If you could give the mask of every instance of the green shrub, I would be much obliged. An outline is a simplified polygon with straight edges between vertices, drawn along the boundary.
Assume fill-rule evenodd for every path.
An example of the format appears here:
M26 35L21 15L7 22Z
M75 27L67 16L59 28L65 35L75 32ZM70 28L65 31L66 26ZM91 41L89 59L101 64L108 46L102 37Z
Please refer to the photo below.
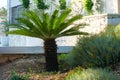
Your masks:
M11 75L9 80L30 80L28 75L18 75L14 70L13 72L12 70Z
M66 9L66 0L59 0L60 6L61 11L62 9Z
M58 57L58 61L60 70L63 70L68 69L69 66L68 65L66 61L67 53L64 54L64 53L60 54Z
M94 4L93 4L92 0L84 0L84 8L88 15L92 14L92 8Z
M30 4L30 0L20 0L22 3L23 8L28 9Z
M68 64L72 66L77 66L79 65L85 67L103 67L101 68L108 67L112 67L110 66L114 67L119 61L120 57L120 39L116 34L115 32L110 29L107 29L105 33L100 33L102 34L95 35L84 37L83 37L79 39L78 40L77 44L68 56L67 59Z
M87 69L83 69L78 67L76 68L75 69L70 71L66 77L66 80L120 80L120 76L119 76L111 71L104 69L93 69L91 68Z
M45 3L47 1L45 0L34 0L34 2L36 5L38 9L48 9L49 7L50 6Z

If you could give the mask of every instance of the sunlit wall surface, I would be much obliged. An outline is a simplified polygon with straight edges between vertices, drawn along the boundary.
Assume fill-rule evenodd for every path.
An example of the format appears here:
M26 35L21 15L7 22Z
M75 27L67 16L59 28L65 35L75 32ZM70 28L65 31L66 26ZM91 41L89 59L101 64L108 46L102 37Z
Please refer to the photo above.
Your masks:
M43 46L43 41L39 39L35 38L27 37L23 36L19 36L11 35L9 37L9 46ZM95 25L91 27L91 28L87 26L87 28L83 30L86 31L95 33L97 30L97 32L101 30L109 23L110 23L110 19L109 21L107 15L104 17L103 18L101 14L99 14L95 19L94 15L92 19L92 17L86 17L89 19L84 19L84 21L90 23L92 25L97 22L98 24L98 25ZM8 17L10 22L12 23L16 22L14 23L18 23L15 21L15 18L19 17L21 15L19 14L22 10L22 7L20 2L18 1L20 0L8 0L8 11L9 9L8 13L9 11ZM100 0L104 3L102 3L103 10L102 8L103 12L103 13L107 14L111 13L109 14L113 13L111 14L117 14L119 12L118 9L118 0ZM60 46L74 46L76 44L77 36L73 37L63 37L56 40L59 47ZM80 11L82 8L80 7L82 6L77 4L82 4L77 2L79 2L79 0L67 0L67 4L68 6L73 8L74 11L78 10L78 7L79 7L80 10L77 13L81 13L84 14L84 10L83 12L81 11ZM53 4L48 11L49 12L55 9L55 7ZM31 8L33 8L34 7L33 0L31 0ZM54 4L58 4L58 0L54 0ZM103 27L100 25L99 24L103 24L104 25ZM48 0L46 1L50 1L52 0ZM98 0L93 0L96 1ZM75 5L76 5L77 5L76 7ZM73 3L74 1L74 4ZM97 20L99 21L96 21ZM75 2L76 1L76 3Z

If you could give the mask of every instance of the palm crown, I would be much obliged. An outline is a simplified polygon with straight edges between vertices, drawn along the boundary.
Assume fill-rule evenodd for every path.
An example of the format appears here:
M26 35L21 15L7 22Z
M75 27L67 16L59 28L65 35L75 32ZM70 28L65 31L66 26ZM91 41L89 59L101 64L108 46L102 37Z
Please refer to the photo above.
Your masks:
M15 30L13 30L6 33L11 34L16 34L23 35L27 36L40 38L44 40L44 47L46 63L46 70L49 71L58 71L58 67L57 54L57 46L55 40L56 38L64 36L70 36L77 35L86 34L88 33L80 32L79 30L79 26L82 24L74 25L73 27L69 27L71 24L77 20L81 19L82 17L81 15L77 15L70 18L68 18L69 13L70 15L71 10L70 9L66 10L61 13L57 10L54 11L52 15L47 14L49 13L44 13L41 15L40 15L34 11L28 11L22 14L24 16L21 18L16 19L21 23L19 24L11 24L10 27L15 28ZM17 31L16 29L17 28Z
M86 34L88 33L84 33L79 31L79 27L81 24L78 25L70 28L68 29L67 30L68 26L69 26L75 21L81 19L82 17L81 15L77 15L69 19L68 20L68 16L71 11L70 9L68 10L67 10L63 12L60 15L59 12L60 11L56 10L54 11L52 15L49 15L49 13L44 13L43 12L42 17L37 14L36 12L32 11L27 11L27 12L22 14L23 17L21 18L17 18L17 20L22 24L12 24L11 27L14 28L18 28L17 30L13 30L8 32L8 34L16 34L29 36L34 37L40 38L44 40L52 38L56 38L64 36L69 36L82 34Z

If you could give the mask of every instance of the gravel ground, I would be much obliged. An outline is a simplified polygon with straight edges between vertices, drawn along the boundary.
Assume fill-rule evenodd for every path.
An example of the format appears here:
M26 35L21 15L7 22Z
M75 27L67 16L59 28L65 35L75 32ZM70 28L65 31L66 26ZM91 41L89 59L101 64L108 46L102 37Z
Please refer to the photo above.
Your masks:
M14 61L4 64L0 66L0 80L8 80L8 76L9 77L12 70L14 70L20 73L27 72L25 73L30 72L30 70L39 72L44 69L44 65L45 61L43 56L36 55L38 56L30 56L26 58L20 59L18 59Z
M48 72L46 76L46 73L42 73L44 69L45 65L45 63L44 56L40 55L32 55L26 58L18 59L14 61L6 63L7 64L0 65L0 80L8 80L8 79L10 76L11 71L14 70L18 72L16 73L23 74L29 74L30 76L30 80L65 80L65 76L67 75L67 71L66 73L50 74ZM115 73L116 71L119 75L120 74L120 62L116 68L116 69Z

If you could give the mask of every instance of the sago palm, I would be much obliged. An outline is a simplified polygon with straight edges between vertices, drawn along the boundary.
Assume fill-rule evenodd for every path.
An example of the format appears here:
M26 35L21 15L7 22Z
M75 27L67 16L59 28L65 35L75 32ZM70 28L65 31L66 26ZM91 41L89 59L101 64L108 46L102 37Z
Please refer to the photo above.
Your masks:
M68 17L69 13L70 15L71 10L69 9L66 10L61 13L60 14L59 10L55 10L52 14L53 15L49 15L49 13L44 13L40 16L39 14L34 11L28 11L25 13L21 15L24 17L16 19L21 23L19 24L13 24L8 27L16 28L13 30L6 33L11 34L23 35L33 37L39 38L43 40L44 40L44 48L45 54L46 66L46 70L49 71L58 71L58 67L57 52L57 46L55 40L56 38L64 36L82 35L87 34L88 33L81 32L79 31L79 27L81 24L76 25L72 27L69 27L71 24L77 20L81 19L82 17L81 15L77 15L73 17L69 18ZM17 31L16 29L17 27Z

